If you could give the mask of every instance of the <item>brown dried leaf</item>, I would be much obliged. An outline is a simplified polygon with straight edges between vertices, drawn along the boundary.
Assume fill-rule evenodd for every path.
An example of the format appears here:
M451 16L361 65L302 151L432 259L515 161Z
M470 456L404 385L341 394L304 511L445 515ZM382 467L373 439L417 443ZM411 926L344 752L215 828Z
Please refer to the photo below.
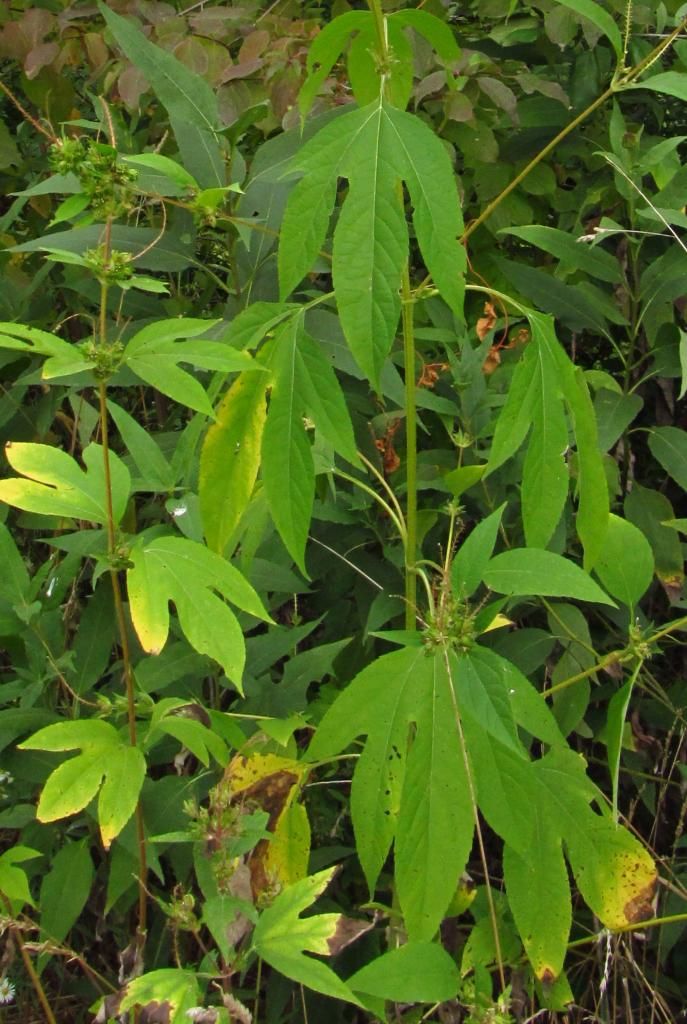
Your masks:
M484 375L491 375L501 363L501 358L499 350L497 346L492 346L489 351L482 367Z
M55 42L49 42L45 43L40 43L32 48L27 55L24 62L24 70L26 75L29 80L33 79L38 75L42 68L50 64L58 55L60 51L59 45Z
M131 112L139 109L141 96L151 88L146 78L137 68L130 66L123 71L119 76L117 85L120 98Z
M492 330L496 322L497 316L496 311L492 303L486 302L484 306L484 316L478 319L476 326L476 332L480 341L484 340L489 331Z
M270 33L265 30L257 30L252 32L245 38L238 55L238 63L242 64L253 61L262 56L270 41Z

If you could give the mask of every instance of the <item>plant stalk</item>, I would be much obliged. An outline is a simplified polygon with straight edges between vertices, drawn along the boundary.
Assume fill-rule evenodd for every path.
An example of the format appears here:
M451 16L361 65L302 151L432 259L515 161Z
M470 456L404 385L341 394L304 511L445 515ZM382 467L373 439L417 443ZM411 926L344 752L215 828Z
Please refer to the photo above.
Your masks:
M12 929L13 934L20 952L26 971L43 1011L48 1024L57 1024L56 1020L39 976L35 969L24 943L20 928L15 925ZM8 913L12 918L12 908L10 900L2 892L2 899Z
M106 499L108 553L111 563L109 572L112 586L116 618L119 636L127 703L127 714L129 738L132 747L137 745L135 690L128 634L121 586L118 570L113 562L116 556L116 531L113 501L109 438L109 425L107 409L107 388L105 380L100 380L98 385L100 426ZM139 799L136 807L135 816L139 867L137 943L140 951L143 947L147 924L147 894L146 890L147 862L142 806ZM106 305L109 285L103 281L101 285L99 333L98 343L101 350L106 350L107 344ZM109 254L111 224L109 220L106 227L106 250Z
M405 263L402 280L402 322L405 376L406 455L406 534L405 557L405 629L414 629L416 620L416 570L417 548L417 441L415 375L415 347L413 318L414 308L411 292L408 262Z
M413 300L410 282L409 260L406 259L403 271L401 288L402 310L402 326L404 357L405 387L406 453L406 527L404 575L405 579L405 629L414 629L416 624L417 600L416 561L417 557L417 441L415 379L415 347L413 317ZM382 69L381 84L382 91L386 86L386 72L390 58L385 20L380 0L368 0L368 5L375 22L378 46ZM403 204L403 194L399 187L399 201Z

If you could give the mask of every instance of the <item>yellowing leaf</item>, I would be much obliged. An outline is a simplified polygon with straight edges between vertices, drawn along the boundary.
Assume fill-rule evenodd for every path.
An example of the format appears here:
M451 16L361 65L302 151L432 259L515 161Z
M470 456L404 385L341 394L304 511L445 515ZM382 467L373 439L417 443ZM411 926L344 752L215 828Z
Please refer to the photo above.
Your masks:
M59 722L40 730L21 744L21 749L56 751L79 749L83 752L63 762L49 775L41 794L36 814L39 821L50 822L72 815L84 809L100 790L97 813L104 847L108 849L112 841L122 830L134 812L146 772L146 761L141 751L127 743L112 725L99 719Z
M640 922L654 916L654 902L657 886L657 870L651 855L626 829L615 825L610 818L599 819L588 837L580 836L569 841L569 854L576 880L585 900L607 928L614 929Z
M271 753L269 754L253 754L249 756L238 756L233 759L227 770L227 777L231 783L233 793L240 793L273 776L291 777L290 785L294 785L302 777L308 766L295 760Z
M291 797L284 808L277 822L272 841L268 843L265 858L265 872L285 885L293 884L307 875L311 836L309 821L305 807Z
M232 534L248 505L259 470L261 441L266 416L265 383L260 374L240 374L231 386L216 413L216 421L208 431L201 453L199 495L205 536L210 549L222 554Z
M273 835L272 840L261 840L254 849L249 861L252 888L256 897L266 890L271 890L276 882L284 886L298 881L306 876L310 847L310 828L305 808L297 800L301 781L310 768L306 764L273 754L254 754L248 757L236 756L228 766L225 778L229 781L232 793L243 803L256 804L269 814L267 828Z

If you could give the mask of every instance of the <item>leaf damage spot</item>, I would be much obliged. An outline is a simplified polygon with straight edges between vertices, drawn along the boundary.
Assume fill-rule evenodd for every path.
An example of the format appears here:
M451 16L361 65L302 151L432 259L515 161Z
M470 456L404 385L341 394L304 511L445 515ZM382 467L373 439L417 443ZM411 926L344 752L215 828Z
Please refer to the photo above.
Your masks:
M654 916L654 904L657 887L657 876L652 881L635 895L634 897L627 901L623 908L623 912L628 922L632 924L648 920Z

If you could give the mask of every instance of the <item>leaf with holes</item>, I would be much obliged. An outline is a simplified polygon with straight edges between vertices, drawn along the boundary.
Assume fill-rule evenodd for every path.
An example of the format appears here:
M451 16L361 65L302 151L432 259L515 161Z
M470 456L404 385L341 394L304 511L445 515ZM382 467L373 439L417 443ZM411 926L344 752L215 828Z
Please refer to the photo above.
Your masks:
M442 657L428 655L423 648L406 648L382 657L359 674L326 714L308 750L308 759L319 760L335 755L364 733L368 738L356 766L351 793L351 807L358 853L371 893L394 840L398 893L411 939L432 939L455 890L471 849L474 821L465 764L453 711L451 686ZM407 747L412 723L416 726L412 744Z

